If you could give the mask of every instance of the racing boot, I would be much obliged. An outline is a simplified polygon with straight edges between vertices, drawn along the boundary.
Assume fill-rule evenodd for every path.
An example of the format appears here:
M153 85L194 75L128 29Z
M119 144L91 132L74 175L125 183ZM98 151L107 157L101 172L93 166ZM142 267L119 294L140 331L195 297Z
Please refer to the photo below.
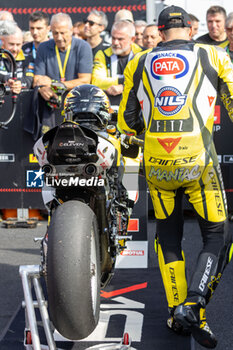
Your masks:
M180 323L174 318L174 313L175 307L173 308L169 308L170 317L167 320L167 327L175 332L176 334L184 336L190 336L191 334L191 332L189 328L184 326Z
M215 336L210 329L207 323L205 313L205 307L206 305L205 298L201 296L192 296L194 297L187 298L185 302L177 306L174 312L174 319L181 324L186 328L189 328L194 339L201 345L207 348L211 349L215 348L217 344L217 340Z

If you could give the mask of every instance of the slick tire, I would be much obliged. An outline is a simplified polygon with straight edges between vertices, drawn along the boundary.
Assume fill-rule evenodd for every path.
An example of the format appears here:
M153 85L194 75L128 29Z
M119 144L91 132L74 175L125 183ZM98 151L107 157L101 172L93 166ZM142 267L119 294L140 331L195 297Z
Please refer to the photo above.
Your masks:
M58 207L52 217L48 232L48 241L47 280L49 314L53 324L60 334L69 339L74 340L82 339L88 336L95 328L98 322L100 305L100 265L99 242L98 229L96 217L94 213L85 203L73 200L66 202Z

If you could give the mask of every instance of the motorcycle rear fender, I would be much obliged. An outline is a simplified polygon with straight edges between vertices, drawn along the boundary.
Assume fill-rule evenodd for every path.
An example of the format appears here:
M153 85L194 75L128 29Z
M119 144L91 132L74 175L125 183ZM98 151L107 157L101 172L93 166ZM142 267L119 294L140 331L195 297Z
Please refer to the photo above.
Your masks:
M48 163L47 157L47 153L43 142L43 137L41 137L35 144L33 148L34 155L36 156L38 162L41 167Z
M117 138L113 135L109 134L108 136L109 136L108 140L111 142L117 151L117 161L116 166L120 166L121 158L121 143L119 138Z

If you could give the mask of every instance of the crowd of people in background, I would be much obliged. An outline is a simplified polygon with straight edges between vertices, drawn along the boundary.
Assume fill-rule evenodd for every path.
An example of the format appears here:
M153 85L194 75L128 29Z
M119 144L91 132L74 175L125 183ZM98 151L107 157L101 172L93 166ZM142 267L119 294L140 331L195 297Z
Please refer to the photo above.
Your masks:
M92 10L84 20L73 23L70 16L64 13L55 14L50 19L46 13L38 11L32 13L29 18L28 31L24 32L19 28L11 13L6 11L0 11L0 31L2 48L10 51L16 60L17 68L17 80L13 80L9 62L3 54L0 59L0 81L9 86L12 92L19 94L24 89L37 88L38 94L46 101L57 98L56 94L51 88L51 82L55 80L62 82L67 90L71 90L74 86L86 83L91 83L103 89L108 95L113 106L117 108L120 102L124 84L124 70L129 60L137 53L144 50L153 50L162 40L156 22L148 23L142 19L134 21L133 12L122 8L116 14L109 34L107 30L109 26L107 15L103 11ZM189 14L192 28L191 40L206 44L217 45L225 49L233 61L233 12L227 16L225 9L219 6L212 6L207 10L206 19L208 33L198 37L199 19L193 14Z

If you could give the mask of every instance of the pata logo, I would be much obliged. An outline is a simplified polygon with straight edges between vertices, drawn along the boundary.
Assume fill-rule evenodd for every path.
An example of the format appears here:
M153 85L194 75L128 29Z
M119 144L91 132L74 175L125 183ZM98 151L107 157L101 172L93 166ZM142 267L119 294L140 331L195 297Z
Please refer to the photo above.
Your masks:
M151 62L151 73L154 78L158 80L160 80L167 76L171 76L175 79L182 77L187 73L189 68L189 64L186 58L182 55L174 53L159 53L158 55L154 56Z

